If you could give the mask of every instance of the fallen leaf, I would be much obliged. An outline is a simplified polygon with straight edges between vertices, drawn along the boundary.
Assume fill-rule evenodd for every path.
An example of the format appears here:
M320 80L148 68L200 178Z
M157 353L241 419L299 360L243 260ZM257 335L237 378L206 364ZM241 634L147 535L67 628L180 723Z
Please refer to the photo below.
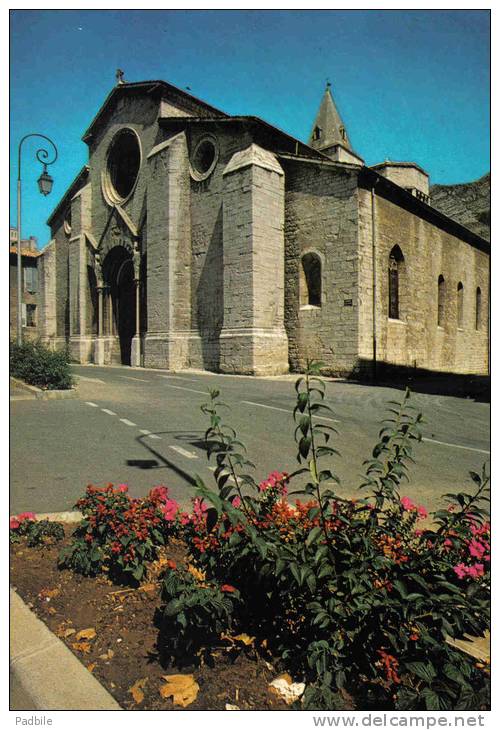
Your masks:
M96 663L91 663L87 665L87 668L89 672L93 672L96 666Z
M65 638L67 638L72 635L76 633L76 630L73 628L69 628L64 631L63 636Z
M240 707L236 705L228 703L226 703L225 708L225 710L232 711L240 710Z
M55 615L53 614L57 613L56 609L52 607L50 607L49 606L48 611L51 615Z
M193 675L179 675L166 675L162 676L166 683L159 690L161 696L165 699L172 697L174 706L186 707L192 703L196 698L199 691L199 685L195 680Z
M114 655L114 651L112 649L108 649L108 650L106 653L99 655L99 659L106 660L112 659Z
M76 634L75 639L77 640L86 639L84 640L89 640L93 639L96 635L96 632L94 628L89 628L80 631Z
M60 589L56 588L54 589L42 589L39 594L39 597L44 598L53 598L60 594Z
M254 644L256 638L251 636L245 633L240 634L236 635L225 634L221 634L221 639L225 639L233 644L237 642L241 642L246 646L250 646Z
M132 694L135 704L140 704L144 699L144 693L142 689L147 682L147 678L143 678L137 680L127 691Z
M142 585L139 589L139 591L146 592L156 591L157 585L154 583L147 583Z
M81 642L76 642L71 645L73 649L74 649L83 653L90 653L91 647L89 643L85 641Z
M286 702L289 705L296 701L301 697L305 690L305 683L294 683L291 676L287 673L283 673L270 682L268 688L270 692Z

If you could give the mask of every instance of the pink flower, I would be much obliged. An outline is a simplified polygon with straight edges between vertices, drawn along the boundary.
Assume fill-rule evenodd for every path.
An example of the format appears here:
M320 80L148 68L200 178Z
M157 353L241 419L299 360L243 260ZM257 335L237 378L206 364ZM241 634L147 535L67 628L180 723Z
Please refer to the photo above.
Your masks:
M449 513L453 513L454 512L456 507L455 506L454 504L449 504L447 508L447 510Z
M17 519L21 522L27 520L36 521L36 515L32 512L23 512L17 516Z
M180 514L179 520L182 526L185 526L190 523L191 519L190 515L184 512Z
M403 497L402 497L400 501L402 508L406 511L410 511L416 509L416 506L409 497L405 496Z
M232 505L233 507L238 508L241 506L242 502L239 496L235 496L232 501Z
M467 574L467 570L465 565L463 564L465 563L461 563L457 565L452 568L459 579L463 579Z
M416 537L421 537L423 533L423 531L418 529L414 531L415 538Z
M125 493L128 492L128 486L125 484L121 484L117 486L117 491L121 493Z
M448 549L453 547L453 542L448 538L446 538L443 543L443 547L444 547Z
M479 563L477 563L467 569L468 575L473 578L478 578L484 575L484 565Z
M482 558L485 552L485 548L482 543L477 540L471 540L468 546L469 548L469 552L471 556L480 559Z
M9 523L10 530L11 529L15 529L19 528L20 524L20 522L15 518L17 517L11 517Z
M157 499L164 502L168 499L168 488L162 485L158 485L151 490L149 495L152 500Z
M418 512L419 519L424 519L428 517L428 513L426 508L423 506L418 506L417 510Z
M173 521L178 513L179 507L178 503L172 499L168 499L162 507L161 510L166 521Z
M204 518L204 513L208 510L208 506L204 502L203 500L197 497L193 501L193 511L194 515L200 519Z

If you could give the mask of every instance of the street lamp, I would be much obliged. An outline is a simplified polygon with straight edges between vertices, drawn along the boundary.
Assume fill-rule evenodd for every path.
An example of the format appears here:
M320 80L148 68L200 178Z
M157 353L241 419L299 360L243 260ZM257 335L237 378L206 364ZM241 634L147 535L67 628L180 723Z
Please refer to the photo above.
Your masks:
M31 133L23 137L20 142L18 148L18 167L17 190L17 311L17 341L18 345L22 345L22 267L21 244L21 158L22 146L25 140L32 137L37 137L48 141L52 146L54 150L54 156L52 160L48 161L49 155L48 151L42 148L37 150L35 154L37 159L43 166L43 170L38 181L39 192L45 196L51 192L53 183L53 178L47 173L47 166L53 164L57 159L58 154L57 147L51 139L44 135L36 133Z

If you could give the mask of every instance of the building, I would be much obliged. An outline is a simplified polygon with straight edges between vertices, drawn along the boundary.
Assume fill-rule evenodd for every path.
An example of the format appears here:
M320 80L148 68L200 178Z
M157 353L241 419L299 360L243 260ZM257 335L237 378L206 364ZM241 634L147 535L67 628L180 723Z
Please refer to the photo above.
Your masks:
M120 363L178 370L191 367L232 373L273 374L302 369L309 357L323 360L331 374L350 374L385 365L445 372L485 374L488 369L489 242L429 206L429 175L414 162L387 162L368 168L352 147L328 84L307 145L255 116L230 116L164 81L125 83L120 72L117 82L83 135L90 157L48 220L53 238L41 257L40 273L44 339L59 348L68 344L75 362Z
M30 235L30 239L21 239L22 285L23 289L21 297L22 305L22 326L23 338L38 339L38 296L39 292L38 273L38 263L41 255L38 250L36 237ZM15 339L17 332L17 314L18 308L17 285L17 252L18 236L16 228L11 227L9 234L9 334L11 339Z

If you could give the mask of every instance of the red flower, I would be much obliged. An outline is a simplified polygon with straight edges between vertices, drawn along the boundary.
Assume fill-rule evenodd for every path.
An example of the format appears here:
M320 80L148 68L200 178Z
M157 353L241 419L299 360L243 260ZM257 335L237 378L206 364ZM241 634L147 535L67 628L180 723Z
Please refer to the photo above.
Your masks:
M175 570L177 567L177 565L175 561L170 559L168 560L167 561L167 565L170 569Z
M9 523L10 530L11 529L15 529L19 528L20 524L20 523L16 517L11 517Z
M223 584L221 587L221 591L223 592L232 593L236 591L237 590L234 586L227 584Z

